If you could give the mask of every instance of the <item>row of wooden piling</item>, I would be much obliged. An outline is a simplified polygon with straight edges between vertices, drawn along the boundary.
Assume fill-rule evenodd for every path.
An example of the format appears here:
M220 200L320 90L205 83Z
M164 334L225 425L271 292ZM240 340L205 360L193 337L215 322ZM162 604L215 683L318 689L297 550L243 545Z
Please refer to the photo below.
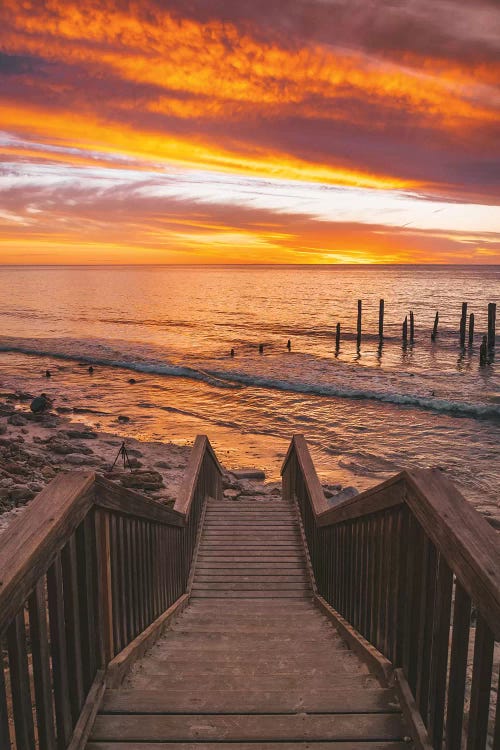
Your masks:
M496 310L496 303L488 303L488 320L487 333L483 338L480 351L480 360L485 362L489 353L495 348ZM402 326L402 337L403 345L407 344L408 340L413 343L415 335L415 322L414 313L410 309L409 316L405 316ZM468 303L464 302L462 306L462 311L459 330L460 346L464 349L467 335L467 311ZM378 332L380 343L384 337L384 325L385 303L384 299L380 299L379 304ZM356 339L358 350L361 346L362 330L362 300L357 301L357 334ZM468 320L468 341L470 347L473 343L474 331L474 313L470 313ZM439 311L436 311L431 337L432 342L436 340L439 322ZM336 352L340 347L341 325L336 323Z

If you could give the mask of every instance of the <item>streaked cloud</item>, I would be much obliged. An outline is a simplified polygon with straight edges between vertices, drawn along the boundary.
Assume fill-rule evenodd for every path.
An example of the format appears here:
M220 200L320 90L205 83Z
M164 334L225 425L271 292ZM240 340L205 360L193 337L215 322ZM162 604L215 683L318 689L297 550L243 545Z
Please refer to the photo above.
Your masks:
M242 248L243 259L338 261L344 259L496 262L500 229L500 6L485 0L472 5L462 0L402 0L391 4L375 0L256 0L252 3L224 0L144 0L138 3L121 0L3 0L0 9L0 149L3 165L0 177L1 260L24 259L31 255L21 242L37 243L48 257L94 258L99 251L88 243L112 246L114 259L122 242L134 239L123 258L175 261L181 256L234 261L232 244ZM89 203L89 192L99 170L108 209L106 217ZM183 206L183 224L174 228L150 214L151 207L178 222L177 207ZM189 225L188 211L201 211L210 228ZM256 223L240 226L241 217L252 214ZM276 224L277 234L263 230L268 222ZM123 221L124 213L134 217L133 225Z

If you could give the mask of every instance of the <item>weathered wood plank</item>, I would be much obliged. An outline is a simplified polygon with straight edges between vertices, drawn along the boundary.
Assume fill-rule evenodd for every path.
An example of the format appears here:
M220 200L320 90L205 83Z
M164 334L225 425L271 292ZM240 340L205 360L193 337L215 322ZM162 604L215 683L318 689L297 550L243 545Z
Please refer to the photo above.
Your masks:
M34 746L34 728L32 712L27 648L24 615L24 608L17 615L7 630L7 641L9 660L11 689L15 731L16 750L31 750Z
M130 667L151 647L162 633L166 627L170 625L174 618L180 614L186 605L188 601L187 595L183 595L167 610L163 613L147 628L121 651L109 664L106 673L106 685L109 687L116 687L121 683Z
M197 742L139 743L127 743L127 750L255 750L257 745L253 742L249 743L243 742ZM259 742L258 746L259 750L313 750L360 750L359 742L315 742L313 746L307 741L274 742ZM394 741L363 742L363 750L411 750L411 744ZM87 750L123 750L123 743L105 742L90 742L87 746Z
M198 691L174 690L161 691L155 690L107 690L100 710L100 714L150 714L173 713L292 713L307 711L337 713L392 713L401 711L392 689L328 689L307 691L295 691L285 694L280 691L218 690L207 692L202 686Z
M154 501L142 494L125 488L100 476L96 476L96 488L95 501L96 505L104 510L131 516L137 519L152 521L168 525L184 526L185 521L182 515L173 509Z
M67 657L67 650L64 615L63 580L60 555L59 554L47 573L47 584L51 649L54 699L58 744L59 748L66 747L69 742L73 727L69 694L69 679Z
M388 739L401 740L405 734L400 717L392 714L357 714L355 723L350 715L304 715L281 715L218 716L155 716L145 715L97 716L91 736L92 740L150 741L209 740L216 738L227 741L296 740L301 739L324 740L379 740Z
M30 637L32 654L33 676L35 692L35 702L37 721L37 728L40 750L55 750L56 744L52 699L51 670L46 609L45 581L42 577L35 588L29 600L29 611Z

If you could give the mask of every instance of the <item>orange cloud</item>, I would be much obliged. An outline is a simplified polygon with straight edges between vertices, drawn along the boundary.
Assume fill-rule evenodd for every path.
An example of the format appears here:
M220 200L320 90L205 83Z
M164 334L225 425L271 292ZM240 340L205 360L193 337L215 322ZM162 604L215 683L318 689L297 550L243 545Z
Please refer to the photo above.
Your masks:
M441 180L416 178L401 172L403 158L370 166L352 154L351 146L337 147L335 130L330 144L317 153L316 134L311 130L309 143L296 132L291 140L289 130L329 121L383 137L390 143L387 124L403 117L402 130L422 128L461 142L467 132L494 126L497 121L499 96L495 99L493 87L500 65L466 65L407 54L397 64L359 51L307 42L285 47L280 39L266 42L228 22L180 18L154 5L135 3L123 10L118 2L104 3L86 0L78 4L51 0L45 2L5 0L1 17L4 21L3 48L10 55L26 55L58 65L76 65L80 79L57 82L48 78L49 104L5 94L0 104L3 126L15 133L88 149L197 167L388 189L438 187ZM273 142L264 143L256 131L262 122L283 124L284 137L280 149L276 132ZM113 108L91 93L97 81L109 79ZM115 79L130 89L115 98L113 90ZM299 114L302 125L289 123Z

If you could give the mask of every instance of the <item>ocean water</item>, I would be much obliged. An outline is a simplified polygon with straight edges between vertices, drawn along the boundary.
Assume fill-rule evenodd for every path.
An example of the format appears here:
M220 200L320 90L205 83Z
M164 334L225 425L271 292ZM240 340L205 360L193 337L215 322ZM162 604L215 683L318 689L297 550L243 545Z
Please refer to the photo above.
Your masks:
M404 266L260 267L6 267L0 268L0 387L4 391L16 388L35 393L50 392L57 405L74 409L78 420L142 439L188 442L200 431L208 434L222 459L230 466L260 465L275 479L292 433L302 432L308 440L321 478L365 489L402 468L441 466L474 504L499 505L500 451L500 320L497 353L484 368L479 366L479 346L486 327L488 302L500 302L500 267ZM474 346L460 349L458 331L462 301L475 316ZM412 309L415 317L415 341L403 348L401 338L402 320ZM381 348L378 341L378 299L385 299L385 339ZM356 346L357 299L363 300L363 336L359 352ZM430 337L436 309L441 317L436 342ZM341 349L335 353L335 325L341 323ZM131 418L127 424L116 423L119 414ZM47 367L52 373L50 380L43 377Z

